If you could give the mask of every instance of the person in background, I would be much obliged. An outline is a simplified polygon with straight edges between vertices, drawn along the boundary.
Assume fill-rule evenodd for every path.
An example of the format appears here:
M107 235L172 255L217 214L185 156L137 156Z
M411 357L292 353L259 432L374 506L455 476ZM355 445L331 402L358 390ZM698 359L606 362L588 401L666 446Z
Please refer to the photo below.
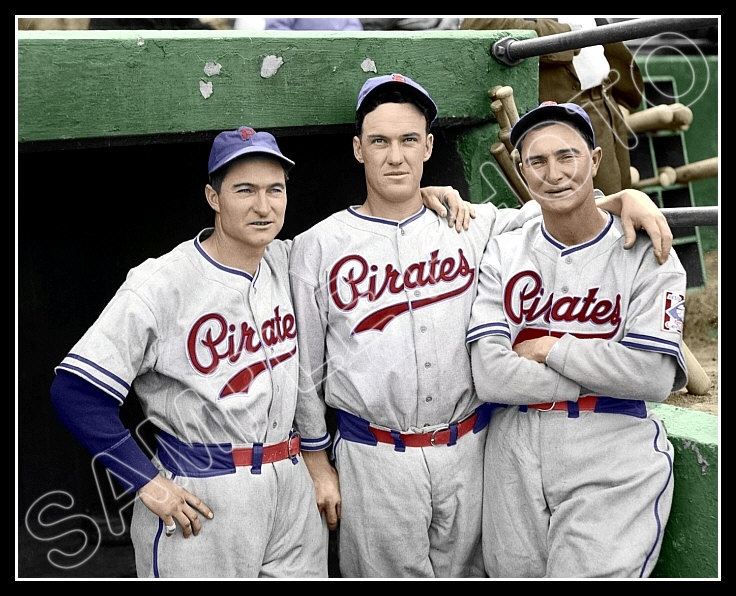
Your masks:
M265 23L265 17L245 15L246 16L239 16L233 20L232 28L236 30L263 30L266 28Z
M264 27L267 30L312 30L335 31L359 31L364 29L359 18L321 18L309 17L307 18L265 18Z
M467 231L457 234L422 205L420 185L425 163L432 157L434 137L430 130L438 115L437 106L425 88L407 76L397 73L368 78L358 93L353 149L355 160L364 165L367 193L362 201L321 221L294 239L289 268L299 333L300 381L295 422L302 436L303 455L315 482L318 504L332 528L339 521L339 566L343 577L423 578L484 577L480 528L485 434L494 405L483 403L476 394L465 339L477 283L477 270L489 238L539 215L539 205L532 200L519 209L499 209L491 203L475 205L476 216ZM663 215L646 194L634 190L605 200L619 211L624 200L653 224L652 234L671 244L671 235ZM326 451L332 444L325 413L336 413L337 429L334 441L335 469Z
M360 19L365 30L453 30L458 29L461 19L459 18L420 18L414 17L392 18L383 18L368 17Z
M17 27L19 31L28 30L87 30L89 27L90 18L18 18Z
M484 562L490 578L648 578L657 563L672 502L674 450L660 418L646 402L661 402L687 383L687 371L681 347L687 273L673 250L665 264L656 264L651 243L643 237L626 251L620 218L598 209L593 179L602 157L589 117L579 104L546 102L522 116L511 130L510 141L520 153L519 170L543 216L511 233L491 238L481 262L478 289L467 334L475 388L483 401L503 403L490 420L485 449L482 532Z
M163 30L201 29L210 30L216 28L210 23L206 22L202 19L198 18L183 18L179 17L169 18L160 18L120 17L118 18L91 18L89 21L89 30L96 30L142 29Z
M213 17L189 18L154 18L120 17L116 18L18 18L18 30L98 30L135 29L173 30L184 29L216 29L227 30L233 28L233 19Z
M644 85L640 70L632 54L623 42L608 43L539 56L539 86L538 101L573 102L583 107L591 120L598 144L603 150L602 162L594 180L594 186L606 194L611 194L631 186L631 164L628 129L620 105L630 112L640 110ZM464 18L459 29L492 30L534 30L538 36L543 36L597 27L596 18L585 16L562 16L555 18Z

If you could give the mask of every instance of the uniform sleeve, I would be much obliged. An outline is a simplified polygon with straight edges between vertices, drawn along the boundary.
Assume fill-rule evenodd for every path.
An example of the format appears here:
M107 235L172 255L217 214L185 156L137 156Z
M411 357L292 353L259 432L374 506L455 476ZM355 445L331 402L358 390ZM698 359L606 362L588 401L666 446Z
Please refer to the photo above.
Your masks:
M500 209L491 203L488 203L476 205L476 209L491 209L495 210L495 218L489 234L493 236L521 228L528 221L536 217L541 217L541 209L539 205L536 201L529 201L520 208L506 208Z
M301 444L304 451L315 451L330 447L331 439L327 429L323 381L326 333L326 316L320 304L318 279L311 265L317 260L315 255L311 253L303 238L296 238L293 244L290 255L290 280L297 325L300 370L299 387L295 417L295 425L302 437Z
M75 374L60 370L51 385L51 400L60 421L88 451L119 479L125 491L136 491L156 476L158 472L156 468L120 420L118 402L108 394Z
M142 298L132 291L121 288L108 304L95 322L78 341L57 367L57 370L65 370L81 377L115 398L121 405L130 390L132 381L152 367L157 357L156 327L157 323L156 318Z
M547 359L547 366L570 379L578 379L586 385L587 393L621 398L660 402L664 401L672 391L678 389L675 379L678 366L676 359L661 352L631 348L623 343L600 339L582 339L566 335L561 338L550 352Z
M563 401L576 401L581 393L580 385L549 367L537 362L521 357L513 351L510 340L504 338L502 334L492 334L470 342L471 364L475 387L478 395L483 401L517 405Z

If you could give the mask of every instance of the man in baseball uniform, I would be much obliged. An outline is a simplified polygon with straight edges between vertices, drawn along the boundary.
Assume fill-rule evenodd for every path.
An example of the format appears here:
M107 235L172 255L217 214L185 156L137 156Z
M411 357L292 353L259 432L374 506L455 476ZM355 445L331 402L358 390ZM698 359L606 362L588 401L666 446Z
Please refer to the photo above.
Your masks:
M57 367L50 395L62 421L132 494L137 491L131 529L138 577L327 577L327 528L316 506L313 483L300 455L300 439L292 428L297 391L298 364L296 326L287 273L289 244L274 240L285 220L287 172L295 163L282 154L272 134L242 127L218 134L211 149L205 195L215 214L215 224L161 257L147 260L129 272L126 280L98 318ZM139 397L146 419L157 428L158 451L152 462L121 422L118 409L133 388Z
M534 201L519 209L500 210L491 204L476 205L476 217L468 230L457 234L423 206L419 191L424 164L431 157L434 138L429 129L437 116L437 106L423 86L400 73L369 78L358 93L354 157L365 166L366 200L331 216L295 238L290 258L290 274L297 318L301 371L296 423L301 434L305 460L315 481L319 506L333 525L340 519L339 560L342 577L479 577L485 574L480 546L480 531L483 457L486 429L494 406L482 402L475 392L465 337L477 283L477 269L489 236L517 227L540 212ZM643 192L627 198L644 215L658 219L656 235L664 218ZM325 416L328 406L336 411L335 468L325 452L332 443ZM609 203L620 211L621 195Z
M214 225L160 257L148 260L129 272L127 279L99 317L58 366L50 395L61 420L93 455L110 470L130 494L137 493L131 531L139 577L327 577L327 526L316 505L313 481L300 458L300 438L292 428L297 395L298 363L295 316L290 293L287 265L291 241L275 239L283 225L287 203L286 180L293 161L282 154L273 135L245 126L218 134L211 149L205 197L215 213ZM133 388L148 420L156 427L158 448L152 462L120 420L118 409ZM430 187L421 190L428 205L447 214L456 231L468 225L468 207L452 187Z
M651 244L644 238L625 251L621 220L596 206L593 178L602 159L588 115L577 105L546 102L524 115L511 130L511 141L520 153L519 169L542 212L542 218L526 223L521 229L491 239L482 260L478 290L467 335L476 389L482 401L508 404L494 411L485 446L482 542L486 570L490 577L647 578L657 562L673 495L673 450L660 418L647 408L647 401L661 402L686 383L686 369L681 349L686 273L673 250L665 264L656 265Z

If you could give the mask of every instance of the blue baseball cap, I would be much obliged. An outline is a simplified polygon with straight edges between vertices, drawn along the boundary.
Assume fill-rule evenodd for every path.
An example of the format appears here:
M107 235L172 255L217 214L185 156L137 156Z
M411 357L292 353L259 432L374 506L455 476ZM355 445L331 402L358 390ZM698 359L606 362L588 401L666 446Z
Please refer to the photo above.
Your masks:
M213 143L208 162L208 173L211 174L224 165L236 158L246 154L259 153L271 155L281 160L288 172L295 163L282 154L273 135L267 132L258 132L247 126L242 126L235 130L222 132L218 134Z
M514 125L510 133L510 141L516 149L522 137L532 128L539 123L550 121L554 122L563 121L570 123L578 130L592 149L596 147L594 131L589 116L581 106L573 103L565 103L559 104L553 101L545 101L521 117Z
M394 72L393 74L374 77L367 80L363 85L359 93L355 112L359 111L362 104L369 96L379 89L394 88L403 93L408 93L416 99L427 108L429 116L429 122L430 126L436 119L438 114L438 108L426 90L420 85L408 77Z

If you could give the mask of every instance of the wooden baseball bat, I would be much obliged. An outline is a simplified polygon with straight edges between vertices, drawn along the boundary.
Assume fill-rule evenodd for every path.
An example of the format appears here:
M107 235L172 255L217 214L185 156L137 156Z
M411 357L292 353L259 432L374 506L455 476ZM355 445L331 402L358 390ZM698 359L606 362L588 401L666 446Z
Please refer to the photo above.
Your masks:
M498 99L496 95L497 91L503 87L502 85L495 85L488 91L488 95L489 97L492 101L496 99Z
M518 172L504 143L500 141L496 141L491 148L491 152L504 173L511 188L515 193L520 203L523 204L533 199L526 185Z
M514 149L510 141L510 136L511 126L507 112L501 100L497 99L492 102L491 107L497 119L499 126L498 139L504 143L509 153Z
M510 140L510 129L501 129L498 134L498 139L503 142L508 152L511 156L515 150Z
M509 86L503 86L496 91L496 97L502 102L509 119L511 126L512 126L519 120L519 116L516 104L515 103L513 88Z
M693 119L693 114L690 108L680 103L675 103L673 104L668 104L669 109L673 112L673 118L672 125L677 129L684 131L688 129Z
M635 167L631 166L630 167L630 174L632 186L636 188L638 186L640 179L640 175L638 171Z
M670 186L675 183L676 175L673 169L668 167L659 168L657 175L651 178L641 179L635 184L632 179L632 185L635 188L640 189L652 186Z
M632 175L632 185L636 188L643 188L649 186L655 186L659 185L665 187L671 186L677 184L687 184L688 182L718 176L718 158L714 157L680 166L676 168L665 166L658 169L658 176L634 182Z
M665 166L658 169L659 184L664 187L671 186L677 183L677 174L675 169L669 166Z
M689 393L696 395L703 395L707 393L712 384L710 378L694 355L683 340L681 346L687 369L688 377L686 388Z
M628 110L622 109L626 123L634 133L662 130L679 130L684 131L688 130L693 118L692 110L683 104L679 103L672 104L662 104L642 111L631 113Z
M655 186L659 185L659 176L655 177L643 179L640 179L635 185L632 180L632 185L637 189L642 189L646 188L650 186Z
M508 115L501 100L496 99L491 104L491 108L499 124L500 130L510 130L511 126Z
M635 133L660 130L669 128L674 118L673 111L668 108L666 104L662 104L657 106L640 111L631 113L624 117L628 127Z
M718 157L713 157L704 160L693 162L674 168L677 183L684 184L691 181L718 176Z

